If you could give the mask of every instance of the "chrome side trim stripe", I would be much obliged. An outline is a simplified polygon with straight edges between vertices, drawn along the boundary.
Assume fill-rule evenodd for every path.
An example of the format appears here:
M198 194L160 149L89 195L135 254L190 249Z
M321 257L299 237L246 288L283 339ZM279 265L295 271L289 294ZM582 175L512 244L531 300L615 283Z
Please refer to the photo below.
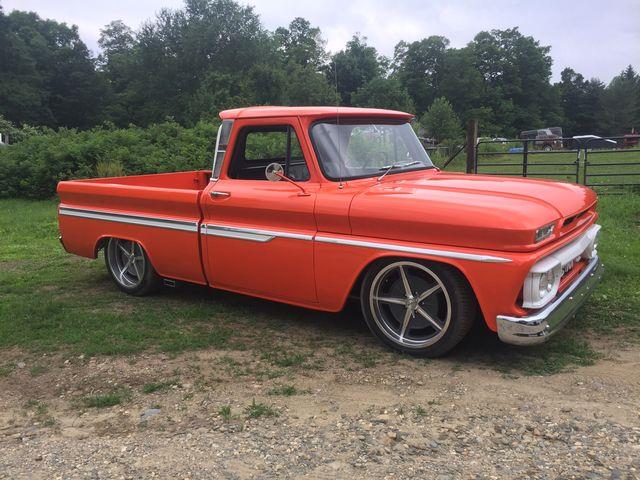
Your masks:
M59 212L60 215L77 217L114 222L138 225L183 231L198 232L198 221L186 221L147 216L117 213L94 210L80 209L63 205L59 205Z
M258 229L211 224L203 224L201 227L201 233L203 234L228 238L232 238L260 242L264 243L272 240L275 238L287 238L308 241L313 240L313 235Z
M407 246L403 245L349 239L316 235L315 240L319 242L334 244L354 246L368 248L426 255L447 258L451 258L492 263L504 263L511 262L510 259L501 257L443 250Z
M507 258L494 256L408 246L388 243L366 241L318 235L301 234L297 233L210 224L201 224L200 233L214 236L266 243L276 238L286 238L307 241L315 240L319 242L368 248L441 257L493 263L501 263L512 262ZM70 216L138 225L193 232L198 232L198 221L186 221L138 215L117 213L94 210L81 209L64 205L59 205L59 215Z

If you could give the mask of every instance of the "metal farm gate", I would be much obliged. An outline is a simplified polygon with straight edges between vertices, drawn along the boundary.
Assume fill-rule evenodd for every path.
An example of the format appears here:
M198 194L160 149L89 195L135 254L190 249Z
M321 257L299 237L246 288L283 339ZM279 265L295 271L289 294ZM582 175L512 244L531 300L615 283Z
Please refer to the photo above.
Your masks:
M623 193L629 191L640 191L640 149L637 138L626 136L598 137L586 136L557 139L555 146L541 145L539 140L519 139L510 139L478 140L472 156L472 163L467 161L467 172L477 174L546 178L580 183L596 189L602 193Z

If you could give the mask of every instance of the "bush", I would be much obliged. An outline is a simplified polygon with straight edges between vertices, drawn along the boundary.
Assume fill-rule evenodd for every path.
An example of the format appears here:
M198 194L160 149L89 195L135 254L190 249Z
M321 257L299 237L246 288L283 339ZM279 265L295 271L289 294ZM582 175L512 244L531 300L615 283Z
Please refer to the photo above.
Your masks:
M48 198L54 196L57 183L62 180L100 176L129 175L210 168L216 138L217 122L200 122L192 128L185 128L171 120L144 128L134 126L124 129L117 129L108 124L86 131L62 129L28 137L20 142L0 150L0 197Z

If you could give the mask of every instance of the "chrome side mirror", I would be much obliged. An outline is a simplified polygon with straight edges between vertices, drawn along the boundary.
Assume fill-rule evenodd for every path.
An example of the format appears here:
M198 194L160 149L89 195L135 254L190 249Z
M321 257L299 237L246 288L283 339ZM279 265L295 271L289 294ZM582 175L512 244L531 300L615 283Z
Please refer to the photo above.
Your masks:
M280 163L274 162L266 167L265 171L265 175L268 180L273 182L280 181L284 175L284 171L283 167Z

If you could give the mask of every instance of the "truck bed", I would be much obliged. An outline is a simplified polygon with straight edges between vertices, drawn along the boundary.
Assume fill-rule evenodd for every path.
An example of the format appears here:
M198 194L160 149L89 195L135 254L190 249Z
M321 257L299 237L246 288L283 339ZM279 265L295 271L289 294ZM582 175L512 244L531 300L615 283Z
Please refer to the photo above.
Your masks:
M199 226L202 219L200 204L200 194L210 180L211 171L198 171L65 181L59 183L57 191L60 198L59 217L61 241L68 252L94 259L108 237L135 239L141 243L159 275L166 277L202 284L207 284L202 267L200 252Z

